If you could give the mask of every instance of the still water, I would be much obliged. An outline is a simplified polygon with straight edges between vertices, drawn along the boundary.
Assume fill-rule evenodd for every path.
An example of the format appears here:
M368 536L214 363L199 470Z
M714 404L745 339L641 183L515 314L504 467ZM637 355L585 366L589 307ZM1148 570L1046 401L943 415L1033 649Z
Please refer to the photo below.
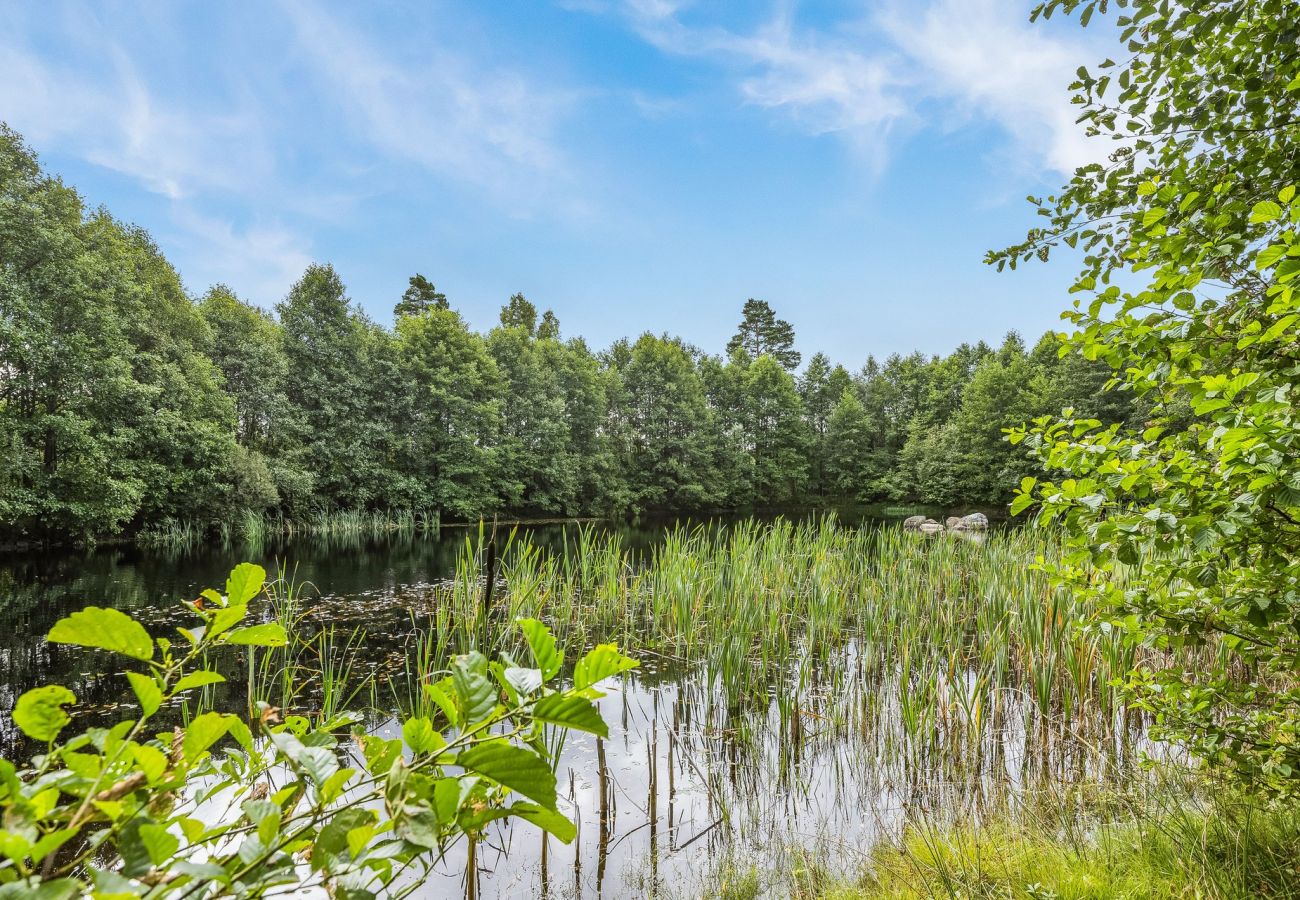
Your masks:
M1085 774L1093 764L1069 742L1039 754L1017 708L1028 701L1011 691L998 699L1006 726L974 765L910 755L896 730L883 724L898 718L889 703L860 693L845 698L843 680L820 683L816 671L801 678L791 717L787 681L741 711L725 699L705 666L647 654L638 672L611 687L599 706L610 727L609 739L570 733L557 768L563 809L578 825L578 837L569 847L545 838L529 824L504 825L478 847L476 871L468 872L463 846L456 849L419 891L424 897L550 897L697 896L719 877L725 863L798 866L790 850L810 847L850 869L877 840L897 834L909 816L977 809L1037 780ZM82 725L117 720L116 706L130 696L110 657L45 643L42 636L58 618L91 603L123 608L161 632L173 619L177 601L221 583L232 566L251 557L273 571L283 566L309 586L309 619L364 638L354 645L356 669L382 677L405 667L428 600L451 574L470 534L450 527L437 536L326 541L306 539L258 549L212 546L171 552L119 546L86 553L0 559L0 709L10 709L19 693L40 683L64 683L79 697ZM541 548L558 552L573 524L527 528L526 537ZM664 526L616 527L626 546L648 550L662 538ZM4 715L0 743L4 755L29 751ZM224 664L230 709L239 708L239 660ZM396 723L380 714L372 716L368 727L389 737L398 734ZM851 673L857 648L850 642L837 670ZM392 695L365 698L370 707L395 707Z

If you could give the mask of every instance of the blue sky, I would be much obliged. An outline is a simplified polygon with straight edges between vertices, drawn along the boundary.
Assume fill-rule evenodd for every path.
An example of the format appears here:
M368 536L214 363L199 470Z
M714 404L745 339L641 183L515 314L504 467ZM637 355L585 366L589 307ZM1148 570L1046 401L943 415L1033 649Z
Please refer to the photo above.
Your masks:
M1075 125L1066 87L1076 67L1107 55L1106 24L1030 26L1027 4L1009 0L913 0L713 3L666 0L572 0L521 2L42 2L0 0L0 115L89 200L149 229L194 293L223 280L248 300L271 307L311 260L333 262L360 306L384 323L412 272L427 274L476 327L490 327L501 304L516 290L559 315L566 336L581 334L595 347L647 330L673 332L708 351L721 351L748 296L766 299L794 325L805 356L822 349L851 368L894 351L947 352L963 340L997 340L1010 327L1032 337L1057 324L1072 268L1067 259L999 275L981 263L984 250L1017 240L1034 220L1024 196L1057 188L1074 165L1103 154Z

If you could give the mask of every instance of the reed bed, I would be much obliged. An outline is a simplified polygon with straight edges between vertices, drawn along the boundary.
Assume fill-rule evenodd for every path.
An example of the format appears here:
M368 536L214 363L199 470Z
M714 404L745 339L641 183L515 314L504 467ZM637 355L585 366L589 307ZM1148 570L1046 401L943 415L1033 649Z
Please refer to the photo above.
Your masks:
M136 535L136 543L153 548L180 549L195 547L215 535L224 544L237 543L255 549L274 539L309 537L340 539L376 538L436 533L440 527L440 517L436 511L398 510L317 510L301 517L288 517L244 510L232 520L213 523L169 519Z
M1066 592L1055 590L1037 564L1059 553L1055 534L1026 528L973 537L951 534L929 538L889 527L849 528L828 517L804 522L784 520L674 528L649 552L627 547L617 533L586 525L571 530L559 552L546 552L517 536L467 535L455 575L418 603L431 615L420 657L433 666L442 654L479 646L511 652L515 639L506 625L519 617L539 617L552 627L563 645L575 649L610 639L660 666L698 668L716 697L716 727L738 734L772 731L787 736L781 752L798 753L798 741L855 734L875 752L934 774L973 776L1006 768L1006 754L1051 752L1043 765L1059 774L1071 767L1080 778L1137 760L1144 728L1139 712L1126 707L1117 686L1139 661L1132 646ZM756 728L755 714L774 719Z

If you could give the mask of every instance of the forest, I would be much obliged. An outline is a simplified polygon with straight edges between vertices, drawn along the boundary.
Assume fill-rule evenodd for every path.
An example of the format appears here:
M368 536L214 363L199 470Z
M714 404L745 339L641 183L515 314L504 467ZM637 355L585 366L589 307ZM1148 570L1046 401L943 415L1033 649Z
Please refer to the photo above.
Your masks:
M366 315L330 264L312 264L271 312L250 304L220 284L195 297L146 232L87 205L75 189L44 169L19 135L5 127L0 133L0 525L7 542L98 538L184 522L204 529L241 511L290 522L333 511L403 512L430 520L459 521L490 515L563 516L790 508L811 505L911 502L948 507L1004 505L1030 463L1006 441L1005 429L1065 408L1108 422L1127 423L1137 415L1129 393L1102 390L1113 374L1104 362L1086 360L1049 333L1031 347L1012 331L997 348L976 341L941 357L912 353L840 364L817 352L804 361L791 326L763 300L747 299L725 356L711 355L672 335L646 333L595 351L518 292L503 305L498 326L478 334L427 277L415 274L396 304L391 328Z

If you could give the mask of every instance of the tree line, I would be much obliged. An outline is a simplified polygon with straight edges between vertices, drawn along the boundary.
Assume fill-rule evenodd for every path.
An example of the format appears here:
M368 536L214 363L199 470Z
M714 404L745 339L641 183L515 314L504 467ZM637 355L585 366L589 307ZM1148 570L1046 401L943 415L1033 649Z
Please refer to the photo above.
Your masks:
M1112 373L1105 364L1058 352L1061 342L1050 333L1029 349L1014 332L998 347L964 344L948 356L897 355L850 370L818 352L803 365L792 328L763 301L750 299L724 356L707 354L676 337L647 333L595 352L580 337L565 338L556 316L515 293L501 309L499 326L478 334L427 277L415 275L396 304L392 328L376 322L355 305L331 265L311 265L271 313L249 304L221 284L194 298L146 232L86 206L75 190L44 170L18 134L0 126L0 528L8 540L104 536L170 521L213 523L239 509L298 519L323 510L410 510L461 520L490 514L583 515L795 506L812 503L919 502L947 506L1004 504L1030 463L1004 440L1003 429L1064 406L1107 421L1128 422L1136 414L1127 394L1101 391Z

